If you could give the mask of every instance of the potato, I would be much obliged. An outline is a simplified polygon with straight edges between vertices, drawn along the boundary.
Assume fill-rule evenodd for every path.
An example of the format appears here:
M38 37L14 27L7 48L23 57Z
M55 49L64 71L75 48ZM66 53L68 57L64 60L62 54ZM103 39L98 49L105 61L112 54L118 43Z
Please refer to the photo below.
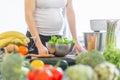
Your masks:
M18 46L15 44L8 44L6 47L6 51L9 52L17 52L18 50Z

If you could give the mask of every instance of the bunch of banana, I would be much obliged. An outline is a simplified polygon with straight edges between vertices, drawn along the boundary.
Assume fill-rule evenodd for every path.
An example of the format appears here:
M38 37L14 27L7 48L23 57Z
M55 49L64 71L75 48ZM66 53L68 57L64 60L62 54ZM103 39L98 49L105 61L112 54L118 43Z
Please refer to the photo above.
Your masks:
M15 31L6 31L8 32L4 32L0 34L0 49L6 46L10 43L12 43L18 45L27 45L30 41L28 37L27 37L22 33Z

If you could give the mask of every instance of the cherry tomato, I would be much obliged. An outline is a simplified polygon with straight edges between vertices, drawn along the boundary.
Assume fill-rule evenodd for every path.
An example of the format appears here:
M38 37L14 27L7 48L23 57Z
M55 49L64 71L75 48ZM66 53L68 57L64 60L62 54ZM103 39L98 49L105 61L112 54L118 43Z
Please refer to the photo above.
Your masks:
M25 46L19 46L18 48L18 52L23 55L26 55L28 52L28 48Z

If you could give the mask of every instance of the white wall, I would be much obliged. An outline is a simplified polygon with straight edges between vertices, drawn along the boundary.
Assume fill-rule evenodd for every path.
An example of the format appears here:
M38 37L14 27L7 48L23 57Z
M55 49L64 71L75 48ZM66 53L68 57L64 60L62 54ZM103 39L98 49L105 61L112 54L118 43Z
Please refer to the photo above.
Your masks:
M27 25L26 25L24 17L24 0L0 0L0 33L5 32L3 31L14 30L19 31L25 33Z
M90 31L90 27L89 20L92 19L120 19L120 12L119 8L120 10L120 5L119 0L72 0L74 1L74 5L76 14L77 18L76 16L77 22L77 31L80 36L82 31L83 32Z
M74 6L76 17L77 30L77 34L81 36L82 34L82 32L90 31L90 27L89 22L90 19L113 19L120 18L120 12L119 8L120 10L119 0L73 0ZM24 0L0 0L0 33L8 30L15 30L25 33L27 26L25 22L24 15Z

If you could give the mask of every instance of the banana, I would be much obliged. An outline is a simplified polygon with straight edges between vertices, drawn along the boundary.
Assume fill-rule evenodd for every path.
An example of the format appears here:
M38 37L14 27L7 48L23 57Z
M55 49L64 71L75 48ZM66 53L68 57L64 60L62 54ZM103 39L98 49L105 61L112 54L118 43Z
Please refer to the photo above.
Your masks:
M27 45L27 43L23 42L24 41L18 38L16 38L9 43L11 43L15 44L19 46L20 45Z
M8 32L4 32L0 34L0 39L3 39L7 37L12 37L21 38L19 39L24 38L25 38L27 37L23 34L19 32L15 31L6 31Z
M29 43L30 42L29 38L22 33L17 31L6 31L8 32L4 32L0 34L0 39L3 39L8 37L12 37L17 38L23 40L23 42L26 41L24 42Z
M29 44L30 40L29 38L24 38L26 39L22 39L23 42L27 44L28 42Z
M0 39L0 49L5 47L9 44L11 43L15 44L19 46L19 45L23 45L27 46L27 42L24 41L18 38L12 37L6 37L8 38Z
M9 38L0 39L0 49L8 45L14 38L15 37L7 37Z

